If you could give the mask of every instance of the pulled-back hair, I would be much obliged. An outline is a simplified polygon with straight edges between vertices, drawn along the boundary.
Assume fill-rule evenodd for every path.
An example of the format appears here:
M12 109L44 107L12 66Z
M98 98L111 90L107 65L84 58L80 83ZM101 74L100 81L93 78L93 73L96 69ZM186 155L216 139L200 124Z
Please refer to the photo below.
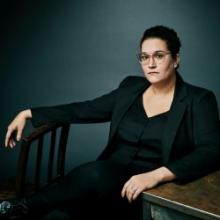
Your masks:
M151 38L157 38L165 41L168 49L171 53L171 54L174 59L179 52L181 45L181 43L179 38L177 35L176 31L175 31L172 29L164 26L160 26L158 25L145 30L140 42L140 51L144 41Z

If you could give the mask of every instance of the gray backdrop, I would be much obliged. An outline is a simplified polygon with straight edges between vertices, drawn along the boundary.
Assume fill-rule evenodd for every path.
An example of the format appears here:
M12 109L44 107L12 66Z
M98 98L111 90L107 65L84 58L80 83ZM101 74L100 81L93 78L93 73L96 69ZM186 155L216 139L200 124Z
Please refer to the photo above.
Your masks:
M170 26L177 31L182 41L181 60L180 72L186 81L196 85L208 88L216 94L218 102L220 104L220 90L219 86L220 76L218 68L220 47L219 43L220 25L219 1L197 0L110 0L25 0L17 1L1 1L0 9L1 17L1 31L0 42L1 46L0 59L1 70L0 75L1 112L0 135L0 165L1 179L7 178L15 173L16 162L19 150L19 145L13 150L3 148L5 132L8 124L19 111L30 107L61 104L93 98L108 92L117 87L121 80L128 75L142 75L136 56L139 41L143 31L151 26L160 24ZM67 170L84 162L95 159L105 146L108 135L109 123L104 124L72 125L68 146L67 163ZM30 123L24 133L28 134L32 128Z

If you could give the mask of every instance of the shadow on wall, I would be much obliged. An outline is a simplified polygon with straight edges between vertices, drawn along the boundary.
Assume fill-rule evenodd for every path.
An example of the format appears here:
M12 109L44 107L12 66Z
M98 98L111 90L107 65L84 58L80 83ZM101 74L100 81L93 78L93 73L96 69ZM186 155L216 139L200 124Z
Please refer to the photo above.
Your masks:
M168 0L164 1L156 0L118 1L96 0L92 1L82 0L67 0L63 1L53 0L46 0L32 1L24 0L18 1L13 0L9 1L1 1L1 7L2 16L1 21L2 38L0 86L1 99L4 103L1 107L0 142L3 146L5 132L9 123L18 112L24 109L37 106L53 105L85 100L99 96L116 88L124 77L128 75L142 75L139 65L136 59L140 37L145 29L156 24L163 24L174 28L182 39L181 66L180 71L185 80L197 85L205 87L214 91L220 104L220 91L219 86L220 76L217 70L219 59L215 54L220 50L219 38L220 28L218 23L220 19L219 8L219 1L212 1L212 5L205 1L200 2L198 8L198 2L189 0L183 1ZM108 133L108 125L75 125L71 133L67 169L86 161L94 159L106 144ZM1 149L0 171L2 179L14 173L15 164L19 148L12 150Z

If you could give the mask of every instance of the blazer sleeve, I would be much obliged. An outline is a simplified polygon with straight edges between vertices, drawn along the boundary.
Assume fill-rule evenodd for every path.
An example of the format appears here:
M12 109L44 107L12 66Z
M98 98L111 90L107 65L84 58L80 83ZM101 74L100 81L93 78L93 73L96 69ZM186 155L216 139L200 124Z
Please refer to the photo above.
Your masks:
M107 94L101 96L92 100L89 100L81 102L74 102L72 103L53 106L49 106L41 107L31 108L32 116L31 122L35 128L44 124L61 123L93 123L106 122L111 120L112 113L117 96L121 88L126 85L129 77L127 77L120 83L119 87L112 91Z
M211 91L205 91L194 101L192 109L193 119L192 123L193 127L194 137L194 150L187 155L175 161L168 164L167 167L169 169L177 176L177 180L181 182L186 182L198 178L207 174L214 170L218 169L220 166L219 160L220 158L220 128L219 115L218 108L215 96Z

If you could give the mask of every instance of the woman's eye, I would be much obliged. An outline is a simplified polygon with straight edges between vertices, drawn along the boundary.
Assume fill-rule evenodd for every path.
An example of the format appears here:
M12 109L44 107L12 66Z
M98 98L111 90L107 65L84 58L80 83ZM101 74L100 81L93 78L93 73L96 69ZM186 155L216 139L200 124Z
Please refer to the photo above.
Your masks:
M157 54L154 56L158 59L162 59L164 56L164 54Z
M141 60L147 60L149 57L145 55L143 56L141 56Z

